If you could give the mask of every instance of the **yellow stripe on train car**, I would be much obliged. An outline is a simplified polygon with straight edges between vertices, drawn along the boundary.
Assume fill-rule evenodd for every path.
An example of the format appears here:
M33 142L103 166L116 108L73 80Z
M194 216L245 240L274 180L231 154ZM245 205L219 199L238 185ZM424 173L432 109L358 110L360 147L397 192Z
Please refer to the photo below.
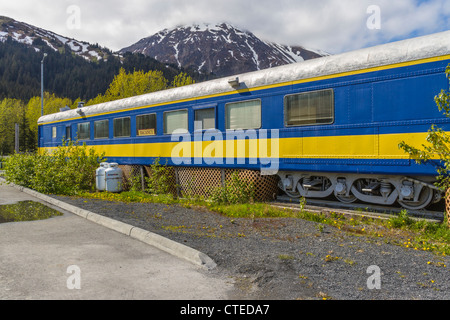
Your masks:
M291 159L295 158L304 159L329 159L409 159L409 155L397 146L403 141L418 148L426 142L427 133L403 133L401 134L363 135L315 137L248 140L187 142L119 144L88 146L99 153L105 153L105 157L120 158L124 157L131 158L180 158L184 157L191 158L230 158ZM41 148L40 150L51 150L56 148Z

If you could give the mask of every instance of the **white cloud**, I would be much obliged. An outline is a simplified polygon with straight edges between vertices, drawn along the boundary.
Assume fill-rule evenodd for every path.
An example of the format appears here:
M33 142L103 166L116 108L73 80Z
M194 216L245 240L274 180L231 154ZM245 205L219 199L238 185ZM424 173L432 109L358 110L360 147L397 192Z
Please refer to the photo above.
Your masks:
M265 40L294 45L302 45L336 53L355 49L417 35L417 36L450 29L450 5L448 0L295 0L249 0L245 1L229 0L198 0L194 1L176 0L110 0L106 1L70 0L55 1L51 0L17 0L15 1L3 1L0 5L0 14L44 28L66 36L95 43L117 50L132 44L163 29L194 22L228 22L251 31ZM369 30L366 25L368 17L367 8L371 5L378 5L381 10L381 30ZM70 5L79 6L81 15L80 28L71 30L67 28L66 22L69 17L66 11Z

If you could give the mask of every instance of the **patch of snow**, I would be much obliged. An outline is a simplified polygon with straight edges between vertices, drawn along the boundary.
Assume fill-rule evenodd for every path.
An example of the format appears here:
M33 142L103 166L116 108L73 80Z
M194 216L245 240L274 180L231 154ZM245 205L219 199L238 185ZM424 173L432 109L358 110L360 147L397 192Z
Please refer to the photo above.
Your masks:
M71 41L67 43L70 47L72 51L78 52L81 51L82 47L76 42L73 40L71 40Z
M201 72L201 70L206 63L206 61L205 61L199 66L198 71Z
M248 40L245 41L248 47L249 47L253 54L253 60L255 63L257 67L257 70L260 70L260 66L259 57L255 50L254 49L248 42Z
M22 42L28 45L32 45L33 41L33 38L29 37L31 36L26 36L23 40L22 38Z
M283 53L289 57L289 58L293 60L293 62L303 62L304 60L304 58L298 55L292 51L292 47L288 46L284 51L283 49Z
M48 40L44 39L42 39L49 47L55 51L58 51L58 49L53 46Z
M323 56L330 56L331 54L326 52L319 49L304 48L307 50Z
M160 37L160 39L158 40L158 44L159 44L165 39L167 35L167 31L165 30L161 32L156 35Z
M236 35L237 35L241 38L248 38L249 36L248 34L239 30L235 29L235 31Z
M197 23L199 24L194 24L190 27L186 28L188 31L195 32L206 32L215 33L220 31L224 29L219 25L217 24L201 23Z
M89 51L88 54L92 57L94 57L98 59L99 60L103 59L102 58L96 51L92 50L93 51Z
M58 35L54 34L54 38L55 37L61 42L64 44L65 44L70 40L66 38Z
M179 60L179 52L178 48L179 44L178 42L174 47L175 51L176 51L175 56L175 58L178 63L178 67L181 68L181 64Z
M205 31L209 30L209 24L203 23L199 24L195 24L191 30L194 29L194 32L207 32Z
M6 41L8 36L8 32L1 32L0 30L0 41L4 42Z
M21 42L21 38L20 40L21 34L14 32L13 33L13 37L16 41Z

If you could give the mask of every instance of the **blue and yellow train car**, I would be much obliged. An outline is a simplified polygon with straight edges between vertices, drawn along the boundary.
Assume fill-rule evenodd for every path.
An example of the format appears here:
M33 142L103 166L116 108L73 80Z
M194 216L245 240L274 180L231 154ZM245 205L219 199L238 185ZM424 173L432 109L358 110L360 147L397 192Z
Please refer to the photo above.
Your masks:
M333 195L342 202L350 203L358 200L370 203L391 205L397 202L408 209L421 209L440 200L440 194L433 185L437 169L432 165L419 165L397 145L402 141L418 146L425 143L428 131L433 124L450 132L450 121L440 113L434 101L436 95L450 86L445 71L450 62L450 31L270 69L153 93L45 116L39 119L39 149L50 149L60 145L64 139L76 139L101 152L105 152L108 160L124 165L150 165L157 158L170 165L260 170L265 174L280 176L280 187L291 197L323 198Z

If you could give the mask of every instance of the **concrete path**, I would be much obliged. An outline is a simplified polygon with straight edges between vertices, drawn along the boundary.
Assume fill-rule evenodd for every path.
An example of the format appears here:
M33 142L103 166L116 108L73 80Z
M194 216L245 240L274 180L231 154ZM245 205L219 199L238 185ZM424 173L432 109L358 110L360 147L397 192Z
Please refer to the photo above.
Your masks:
M33 299L70 300L74 299L93 300L207 300L227 300L233 288L232 280L221 277L206 269L163 251L136 239L60 209L65 215L41 221L0 224L0 299ZM0 206L26 200L43 201L12 187L0 184Z

